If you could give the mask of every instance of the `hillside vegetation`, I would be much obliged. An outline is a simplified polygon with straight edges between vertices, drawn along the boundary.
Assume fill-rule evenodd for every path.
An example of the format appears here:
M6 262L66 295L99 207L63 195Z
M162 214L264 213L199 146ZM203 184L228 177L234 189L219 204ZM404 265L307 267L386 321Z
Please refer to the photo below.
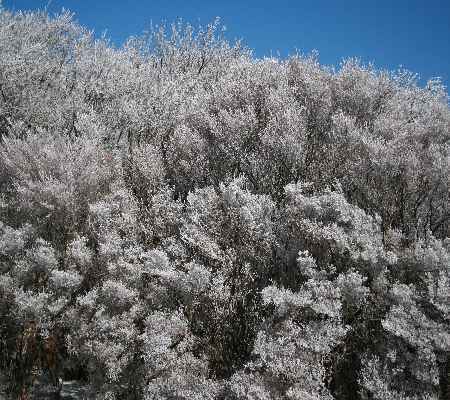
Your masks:
M105 39L96 39L67 15L0 11L0 368L12 398L30 399L35 381L46 377L57 389L59 379L87 384L93 399L286 400L376 399L413 400L449 399L450 390L450 109L446 90L437 79L420 88L413 74L383 72L350 59L335 70L320 65L315 55L257 59L240 43L227 43L217 21L199 30L182 23L157 28L117 49Z

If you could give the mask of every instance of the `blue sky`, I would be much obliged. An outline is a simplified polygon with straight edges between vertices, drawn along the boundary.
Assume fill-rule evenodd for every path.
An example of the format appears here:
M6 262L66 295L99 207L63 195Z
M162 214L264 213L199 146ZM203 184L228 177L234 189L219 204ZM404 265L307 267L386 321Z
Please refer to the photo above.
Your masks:
M318 50L321 64L338 66L343 58L359 56L365 63L373 62L377 68L395 70L401 66L419 74L423 84L428 78L440 76L448 87L450 83L450 0L378 0L372 1L356 0L340 1L336 0L292 1L283 0L271 1L248 1L224 0L220 1L176 0L90 0L27 0L3 0L4 7L11 10L45 8L49 3L48 10L53 13L65 8L74 12L78 22L99 34L106 30L109 37L119 46L128 36L140 34L149 27L150 23L171 22L179 18L197 25L199 21L204 26L218 15L227 29L227 35L230 39L241 38L248 47L252 48L257 57L278 53L283 57L298 50L304 54L314 49Z

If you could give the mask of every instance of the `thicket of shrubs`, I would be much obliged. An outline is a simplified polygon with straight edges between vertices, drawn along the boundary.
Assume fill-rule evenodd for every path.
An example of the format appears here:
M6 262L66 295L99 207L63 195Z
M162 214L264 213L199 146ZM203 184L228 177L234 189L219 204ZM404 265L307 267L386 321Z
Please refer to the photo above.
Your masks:
M3 9L0 15L0 370L8 380L10 397L26 399L32 392L34 379L47 375L57 386L58 379L85 381L95 399L299 399L448 399L450 366L450 110L446 91L437 79L422 89L409 72L387 73L348 59L337 71L321 66L315 56L293 56L286 59L255 59L245 47L224 41L218 22L200 30L181 24L160 28L117 49L105 40L96 40L67 14L51 17L43 13L12 13Z

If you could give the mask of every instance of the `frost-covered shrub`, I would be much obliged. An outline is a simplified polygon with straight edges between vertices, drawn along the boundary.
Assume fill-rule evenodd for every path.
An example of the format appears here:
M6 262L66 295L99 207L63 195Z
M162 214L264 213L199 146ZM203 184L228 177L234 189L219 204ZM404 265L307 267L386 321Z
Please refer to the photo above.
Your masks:
M449 394L450 347L449 112L447 92L437 79L420 88L409 72L385 73L351 59L336 70L319 65L318 55L257 59L240 43L226 42L217 20L203 29L177 23L170 27L156 27L147 36L130 38L123 47L114 48L105 39L97 40L66 13L52 17L42 12L12 13L0 7L0 378L5 377L12 398L26 399L38 382L48 380L58 391L59 379L82 381L93 399L232 399L447 399Z

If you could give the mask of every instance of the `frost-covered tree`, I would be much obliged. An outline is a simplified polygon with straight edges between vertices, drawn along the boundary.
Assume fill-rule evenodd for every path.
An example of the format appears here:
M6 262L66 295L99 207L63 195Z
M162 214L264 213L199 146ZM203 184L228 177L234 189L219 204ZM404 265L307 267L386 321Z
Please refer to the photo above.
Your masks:
M350 58L336 70L320 65L317 55L257 59L240 43L227 43L218 19L202 29L178 21L169 27L157 26L141 37L132 37L120 49L92 35L65 13L51 17L43 12L11 12L0 7L0 379L12 399L30 399L44 381L57 393L66 380L78 380L92 399L209 399L213 400L300 399L447 399L450 392L450 115L447 91L438 79L421 88L412 73L379 71Z

